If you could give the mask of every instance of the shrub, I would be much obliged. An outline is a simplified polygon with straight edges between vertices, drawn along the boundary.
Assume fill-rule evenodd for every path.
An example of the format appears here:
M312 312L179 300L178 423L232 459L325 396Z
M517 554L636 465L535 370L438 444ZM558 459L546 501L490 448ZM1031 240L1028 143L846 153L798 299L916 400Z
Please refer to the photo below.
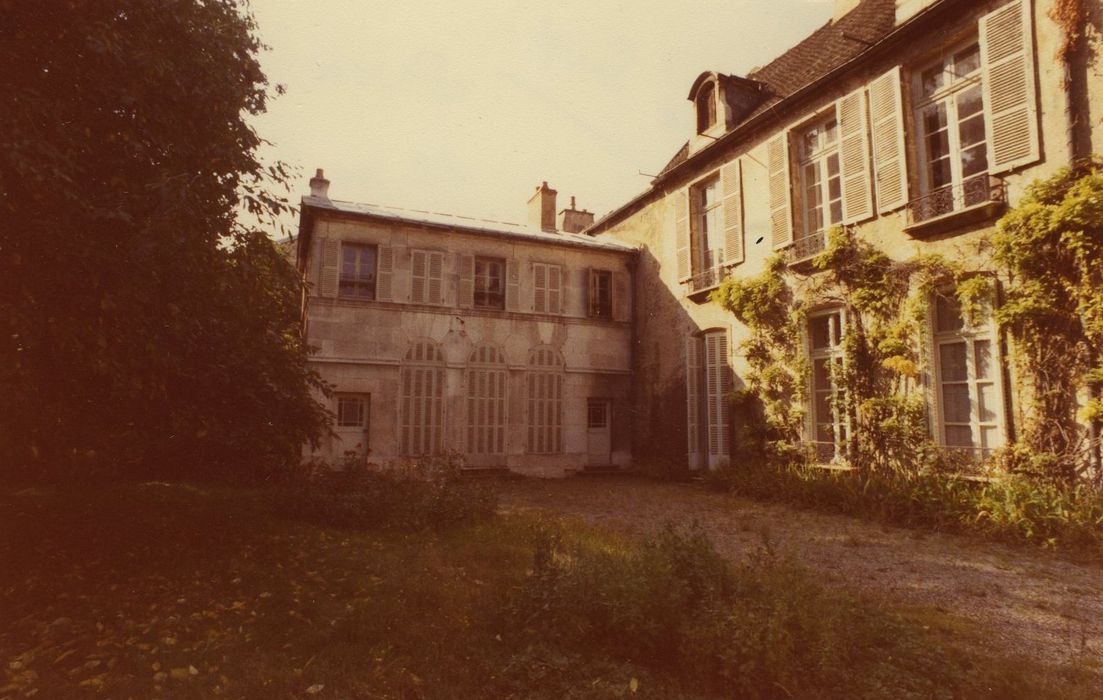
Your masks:
M369 463L361 456L349 454L336 466L321 461L306 465L300 474L282 487L277 500L277 510L285 516L327 526L361 530L377 529L411 531L441 527L489 518L497 508L497 495L484 484L473 481L461 473L462 457L454 452L442 456L405 460L381 467Z

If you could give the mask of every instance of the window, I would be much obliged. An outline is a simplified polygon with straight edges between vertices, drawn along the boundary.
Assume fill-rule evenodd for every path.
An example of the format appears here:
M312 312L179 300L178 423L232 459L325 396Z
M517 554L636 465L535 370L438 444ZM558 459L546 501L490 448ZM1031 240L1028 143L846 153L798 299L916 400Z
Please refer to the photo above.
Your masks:
M933 306L934 318L935 358L937 362L937 389L941 419L941 442L946 447L970 450L980 457L987 456L994 449L1003 445L1003 433L1001 425L1002 401L995 351L995 340L989 315L986 311L972 325L967 322L955 297L951 294L936 294Z
M347 427L363 427L365 424L365 399L358 397L338 397L337 426L342 428Z
M801 208L803 225L801 237L806 238L821 234L825 229L842 221L842 190L839 148L839 131L836 117L831 116L800 132L798 136L799 180Z
M375 299L376 293L376 278L377 248L372 245L367 245L344 243L341 247L342 260L339 281L339 296L344 297L366 299Z
M942 57L915 74L916 116L920 138L921 188L928 210L917 214L917 218L923 219L984 202L989 201L987 146L981 78L981 61L979 44L974 43Z
M538 313L560 314L562 310L562 268L558 265L539 263L533 263L534 302L533 310Z
M691 469L701 468L702 462L710 467L720 466L728 456L730 443L729 396L732 388L733 376L728 357L728 330L715 330L687 338L687 435Z
M489 346L475 348L470 356L467 374L467 449L469 454L501 454L505 452L507 389L507 375L504 355L499 348Z
M368 453L370 394L338 394L336 398L336 425L333 436L336 440L334 446L337 454L349 455L353 453L364 456Z
M720 181L718 177L713 177L695 186L691 193L695 213L693 222L697 248L696 258L700 263L701 271L712 270L720 266L724 257L724 236L723 213L720 191Z
M474 261L474 306L478 308L505 309L505 296L504 275L505 265L504 260L491 258L476 257Z
M438 454L441 450L441 444L443 428L444 360L439 347L431 341L423 340L412 344L406 355L401 369L400 436L401 450L404 455Z
M605 429L608 425L608 401L589 399L587 405L587 425L588 429Z
M819 461L828 462L836 459L847 438L847 424L843 404L844 394L837 382L837 373L842 369L843 355L842 343L843 329L843 313L837 309L812 315L808 322L809 354L812 366L811 381L811 441L814 445Z
M530 354L527 382L528 426L528 452L536 454L559 454L563 452L562 435L562 411L563 361L558 352L549 347L542 346L532 350Z
M695 101L697 117L697 132L701 133L707 130L715 124L716 120L716 102L714 98L715 89L713 82L708 82L703 85L698 93Z
M601 270L591 269L589 275L589 317L608 320L612 318L612 273L607 270Z
M411 302L416 303L441 304L444 302L443 295L443 279L444 253L436 251L411 250Z

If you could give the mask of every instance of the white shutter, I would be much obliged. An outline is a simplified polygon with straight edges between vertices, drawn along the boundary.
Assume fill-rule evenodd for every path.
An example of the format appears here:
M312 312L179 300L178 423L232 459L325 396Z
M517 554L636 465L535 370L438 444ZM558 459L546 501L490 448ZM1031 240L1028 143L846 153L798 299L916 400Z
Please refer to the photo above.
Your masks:
M547 312L553 314L561 314L562 286L562 269L556 265L549 265L547 268Z
M616 321L630 321L632 312L630 286L631 280L630 273L615 271L612 274L612 318Z
M428 289L427 302L433 304L443 304L443 277L444 255L442 252L430 252L428 255Z
M767 143L767 152L769 183L769 201L771 217L771 238L773 247L777 249L789 245L793 239L793 230L791 206L789 151L788 136L787 132L781 132Z
M803 426L803 441L809 443L816 439L815 419L813 408L814 404L813 375L810 338L808 330L809 322L806 317L800 324L799 340L800 344L800 355L807 364L807 370L804 377Z
M842 191L843 224L851 224L873 217L869 155L868 132L865 103L865 88L861 87L840 99L836 105L840 143L840 168Z
M505 273L506 275L506 309L510 311L518 311L521 309L520 288L520 274L518 264L513 260L507 260Z
M689 335L686 339L686 359L685 364L686 372L687 450L689 456L690 468L694 468L697 457L700 453L699 436L700 419L699 412L700 388L699 384L700 370L700 358L701 338Z
M533 311L540 313L545 313L547 309L548 285L548 271L546 265L541 263L534 263L532 267L533 271Z
M705 356L706 370L705 374L706 384L708 435L708 453L712 455L720 455L722 429L720 411L720 400L722 376L721 369L724 361L719 342L721 335L716 333L710 333L705 336Z
M729 362L729 344L728 331L715 334L717 349L717 362L716 369L718 394L716 398L719 423L718 430L719 456L728 456L730 452L730 406L729 395L732 389L732 372Z
M908 197L905 138L902 99L901 67L897 66L869 84L869 92L876 191L878 213L885 214L906 205Z
M724 166L721 170L721 182L724 230L724 256L726 265L733 265L744 261L744 245L741 161L736 159Z
M469 308L473 306L474 286L474 256L470 255L460 255L459 262L459 271L457 289L458 298L457 303L460 308Z
M988 139L988 166L991 173L1002 173L1036 161L1040 158L1032 30L1031 3L1025 0L1015 0L980 19L979 30L985 110L985 123Z
M427 252L419 250L411 251L411 283L410 300L414 303L426 303L428 274L427 267Z
M394 250L391 246L380 245L377 250L378 254L378 265L376 287L376 299L385 301L389 301L393 299Z
M338 288L340 268L340 242L336 239L323 239L320 269L319 294L323 296L334 297L338 295Z
M928 423L930 434L939 445L942 441L940 434L940 405L938 400L937 373L937 355L933 336L934 332L935 302L932 294L919 329L919 357L921 364L921 371L920 376L921 386L928 413Z
M682 189L674 194L675 237L676 245L677 276L679 282L686 282L692 274L690 259L690 243L688 203L688 189Z

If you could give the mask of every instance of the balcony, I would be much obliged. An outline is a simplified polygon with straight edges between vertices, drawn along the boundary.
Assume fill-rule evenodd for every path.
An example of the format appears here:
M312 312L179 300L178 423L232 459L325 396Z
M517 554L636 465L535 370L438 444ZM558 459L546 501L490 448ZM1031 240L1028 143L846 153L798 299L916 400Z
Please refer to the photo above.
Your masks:
M958 184L946 185L910 202L907 207L907 224L904 230L912 236L922 237L974 223L993 219L1002 212L1006 200L1005 183L1000 179L984 173L967 179Z
M719 286L727 274L727 269L721 266L716 266L700 272L691 277L688 281L688 294L693 295L707 291Z
M808 266L812 260L826 249L827 238L826 231L818 231L803 237L795 238L786 251L786 261L791 266Z

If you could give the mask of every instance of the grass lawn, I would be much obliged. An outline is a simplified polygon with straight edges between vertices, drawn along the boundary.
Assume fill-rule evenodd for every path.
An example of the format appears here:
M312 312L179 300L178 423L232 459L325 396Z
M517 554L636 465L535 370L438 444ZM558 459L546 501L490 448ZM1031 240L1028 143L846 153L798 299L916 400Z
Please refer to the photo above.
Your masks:
M526 516L499 516L485 523L411 534L340 531L276 517L267 492L164 484L67 491L0 491L0 698L148 697L692 697L718 694L677 669L619 653L616 642L578 644L572 634L544 634L516 622L509 603L530 577L540 522ZM914 624L916 639L962 664L923 697L1089 697L1071 680L1024 664L970 658L941 631ZM575 524L564 524L562 532L604 552L628 550L637 545ZM876 621L889 613L840 598L837 604ZM787 698L789 689L763 689L763 694ZM834 598L815 595L817 605L835 605ZM838 695L838 688L821 688L817 695ZM894 625L909 625L912 618L895 618ZM868 648L871 659L883 650Z

